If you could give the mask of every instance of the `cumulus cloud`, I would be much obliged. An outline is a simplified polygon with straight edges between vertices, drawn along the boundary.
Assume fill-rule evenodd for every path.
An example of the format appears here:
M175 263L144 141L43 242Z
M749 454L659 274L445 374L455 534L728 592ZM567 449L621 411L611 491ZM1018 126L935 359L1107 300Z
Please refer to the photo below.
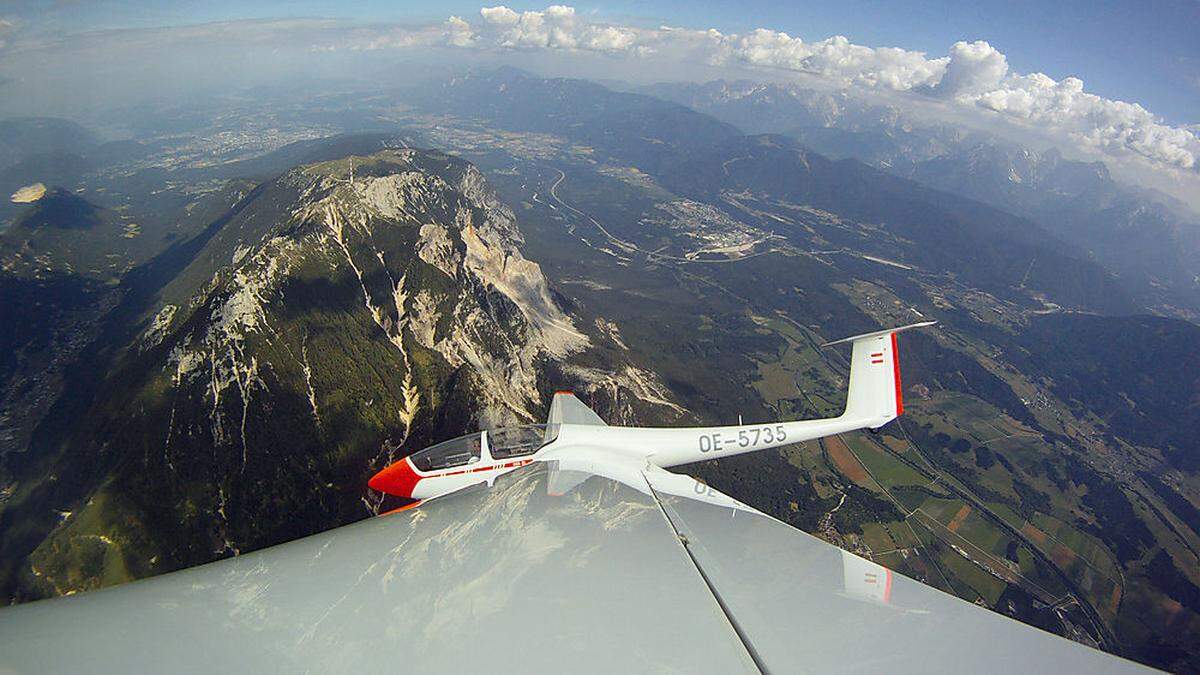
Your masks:
M0 50L4 49L7 43L7 35L13 31L15 27L14 21L0 17Z
M750 65L797 71L832 79L840 84L903 90L936 81L945 68L945 59L927 60L922 53L893 48L873 48L852 44L842 35L811 43L785 33L764 29L758 29L745 35L725 35L711 30L706 34L714 40L713 62L720 64L735 60Z
M1007 58L985 41L978 41L971 43L961 41L952 45L943 75L933 88L936 95L953 97L964 95L980 94L997 88L1008 74Z
M505 6L485 7L479 11L482 22L480 33L490 45L501 48L534 48L610 52L624 52L633 50L637 45L640 31L621 26L598 24L580 19L572 6L552 5L541 11L515 11Z
M584 45L589 49L603 51L625 51L634 45L636 38L635 33L612 26L604 26L591 31Z
M460 17L456 16L451 16L447 21L445 27L445 34L447 43L452 46L457 47L468 47L474 45L475 41L475 34L473 29L469 23Z
M574 8L556 5L548 7L545 11L527 11L519 13L502 6L481 9L481 14L484 24L498 33L498 44L502 47L522 47L568 49L574 49L579 42L575 34L576 20Z
M520 15L513 10L505 6L481 7L480 13L484 21L492 25L510 26L515 25L520 20Z
M995 87L975 94L960 97L958 101L1038 125L1048 125L1066 132L1075 140L1099 151L1115 154L1130 152L1147 159L1184 169L1195 169L1200 152L1200 140L1192 129L1168 126L1139 104L1108 99L1086 92L1080 78L1068 77L1058 81L1040 73L1030 75L1007 77Z

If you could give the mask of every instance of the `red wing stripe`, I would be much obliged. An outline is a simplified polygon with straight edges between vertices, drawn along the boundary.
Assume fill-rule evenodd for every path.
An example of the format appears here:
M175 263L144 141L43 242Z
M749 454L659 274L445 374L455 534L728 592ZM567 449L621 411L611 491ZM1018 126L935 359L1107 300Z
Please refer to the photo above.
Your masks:
M891 347L893 363L895 388L896 415L899 416L903 414L903 404L901 374L898 353L896 333L891 333Z

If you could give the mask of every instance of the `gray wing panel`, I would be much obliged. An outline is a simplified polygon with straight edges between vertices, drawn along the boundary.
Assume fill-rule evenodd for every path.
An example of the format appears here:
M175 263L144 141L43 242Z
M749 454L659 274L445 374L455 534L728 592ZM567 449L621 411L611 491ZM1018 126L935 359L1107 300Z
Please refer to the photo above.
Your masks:
M500 478L493 489L475 489L429 502L420 508L363 522L262 551L112 589L0 610L0 672L428 672L746 672L754 665L650 495L605 478L591 477L560 498L548 495L546 465L537 463Z
M903 576L895 574L760 513L731 508L655 487L654 492L676 530L687 538L689 550L752 649L771 673L810 672L918 673L1150 672L1141 666L1064 639L971 604ZM653 487L657 476L649 471L647 477Z

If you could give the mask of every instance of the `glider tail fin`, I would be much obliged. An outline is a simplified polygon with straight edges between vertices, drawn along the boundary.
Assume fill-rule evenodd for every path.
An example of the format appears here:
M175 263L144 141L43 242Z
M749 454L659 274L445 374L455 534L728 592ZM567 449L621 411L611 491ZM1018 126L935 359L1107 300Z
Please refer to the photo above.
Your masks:
M903 413L902 385L896 334L902 331L931 325L936 322L924 322L898 328L888 329L829 342L825 346L851 342L852 346L851 364L846 409L841 418L849 420L861 421L862 425L873 429L880 427Z
M591 426L608 426L605 422L592 410L581 401L570 391L560 390L553 396L547 423L551 425L566 424L571 424Z

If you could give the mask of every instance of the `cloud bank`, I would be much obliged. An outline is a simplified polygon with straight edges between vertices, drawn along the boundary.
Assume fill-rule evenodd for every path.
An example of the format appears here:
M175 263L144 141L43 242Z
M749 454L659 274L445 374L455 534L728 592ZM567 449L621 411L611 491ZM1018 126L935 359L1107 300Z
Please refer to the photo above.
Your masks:
M554 5L540 11L515 11L505 6L485 7L474 21L452 16L443 28L441 39L448 45L473 49L586 51L647 57L667 54L699 60L712 66L735 65L801 73L825 79L836 86L911 93L941 100L984 116L995 116L1059 136L1072 144L1117 158L1139 157L1153 165L1195 172L1200 170L1200 138L1193 127L1167 125L1139 104L1109 99L1087 92L1079 78L1067 77L1057 81L1042 73L1021 74L1010 71L1006 56L984 41L954 43L946 56L930 58L925 53L897 48L856 45L841 35L810 43L782 32L762 28L742 34L661 27L654 29L593 22L578 15L573 7Z

